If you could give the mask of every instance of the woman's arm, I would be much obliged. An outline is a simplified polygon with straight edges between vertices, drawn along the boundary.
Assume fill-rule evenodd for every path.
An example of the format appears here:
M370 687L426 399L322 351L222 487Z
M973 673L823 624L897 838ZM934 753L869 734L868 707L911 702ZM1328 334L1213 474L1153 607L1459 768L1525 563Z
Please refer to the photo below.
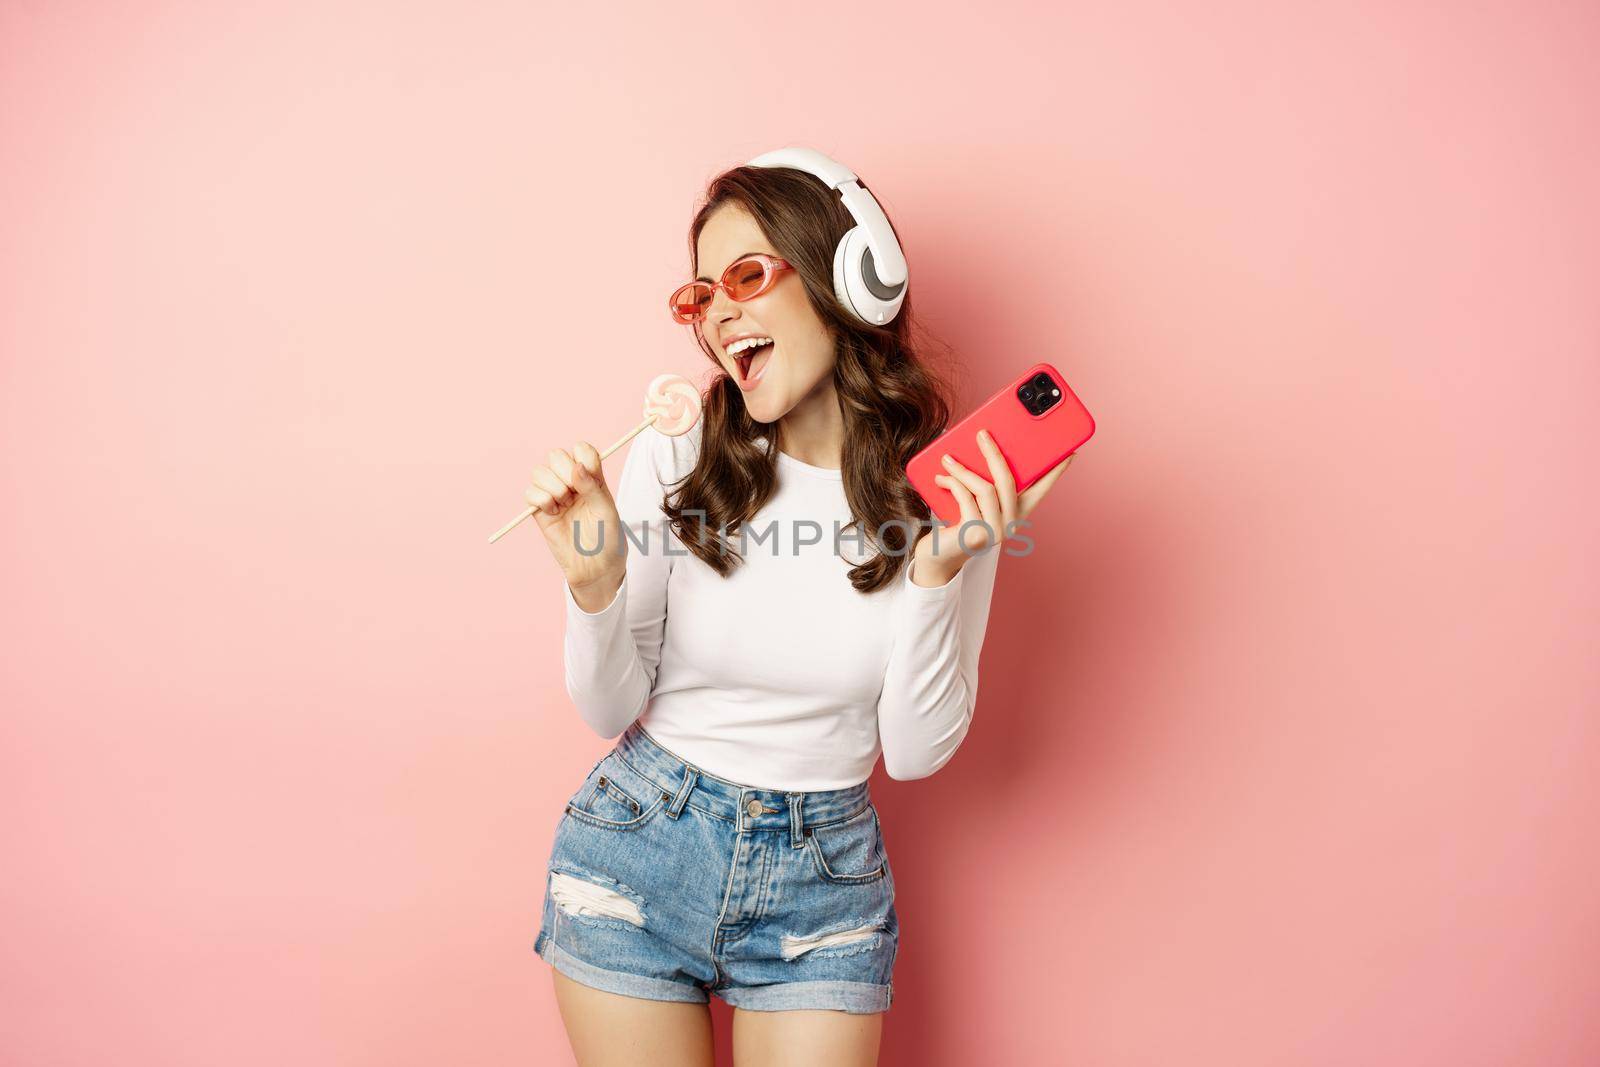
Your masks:
M614 494L619 517L631 532L622 583L608 603L591 613L582 607L565 581L566 623L564 659L566 689L585 722L603 738L619 736L644 711L659 665L667 612L667 587L672 558L665 550L669 521L660 510L666 482L678 477L683 438L670 438L649 426L632 440ZM586 550L595 547L596 530L579 530L578 541ZM616 545L605 544L604 551L613 551Z
M885 768L892 779L907 780L929 776L945 765L965 738L977 703L979 658L986 630L998 560L1003 548L997 545L969 559L946 584L927 588L912 581L912 569L922 563L914 560L906 570L894 624L894 640L878 705L878 727Z
M879 732L886 770L895 779L928 777L949 761L965 737L976 705L979 657L986 627L998 559L1017 522L1024 522L1077 455L1069 455L1019 495L1008 464L987 430L979 430L978 441L989 468L988 480L946 455L946 473L933 480L953 493L960 507L961 522L922 536L916 544L906 578L891 658L879 707ZM954 567L956 573L945 584L926 587L911 580L914 572L936 579ZM982 537L968 545L961 531ZM926 564L932 574L917 569Z

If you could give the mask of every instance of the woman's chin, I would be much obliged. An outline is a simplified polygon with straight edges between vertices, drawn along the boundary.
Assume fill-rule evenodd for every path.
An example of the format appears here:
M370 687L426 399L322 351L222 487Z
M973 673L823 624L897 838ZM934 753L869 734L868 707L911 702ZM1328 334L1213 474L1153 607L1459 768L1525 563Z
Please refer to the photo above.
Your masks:
M770 425L776 423L788 413L788 407L776 401L769 395L761 397L746 397L746 409L752 421L766 425Z
M747 411L755 421L773 421L781 412L775 399L781 391L776 382L764 377L754 387L742 392Z

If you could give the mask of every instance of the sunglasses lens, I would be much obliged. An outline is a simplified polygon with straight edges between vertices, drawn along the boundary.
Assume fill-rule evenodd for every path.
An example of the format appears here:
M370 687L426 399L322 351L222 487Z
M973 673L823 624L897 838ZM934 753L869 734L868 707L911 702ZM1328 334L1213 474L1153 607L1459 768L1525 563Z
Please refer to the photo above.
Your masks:
M733 300L745 300L751 298L759 292L767 276L766 268L762 261L752 259L736 262L730 266L723 279L728 287Z
M691 283L683 286L674 293L671 299L671 306L674 318L681 323L688 323L697 321L704 316L712 301L712 288L702 283Z

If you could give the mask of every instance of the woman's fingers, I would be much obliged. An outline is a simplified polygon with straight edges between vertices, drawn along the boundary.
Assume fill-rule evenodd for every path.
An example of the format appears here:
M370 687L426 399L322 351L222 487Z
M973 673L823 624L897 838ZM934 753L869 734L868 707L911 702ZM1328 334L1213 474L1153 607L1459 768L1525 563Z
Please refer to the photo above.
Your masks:
M971 517L979 519L988 526L987 539L976 545L969 534L967 544L974 545L973 552L977 551L991 543L997 542L1003 535L1004 525L1001 518L998 493L994 485L947 454L944 458L944 464L949 474L968 490L975 501L979 514ZM970 517L963 514L963 523Z
M550 468L577 494L581 494L594 485L594 480L585 466L577 462L574 455L563 449L557 449L550 452Z
M571 502L573 492L571 486L548 466L542 466L535 469L531 477L533 484L545 492L559 507L564 507Z
M996 536L1002 539L1018 516L1018 503L1014 477L1000 449L986 430L980 430L977 437L980 448L984 453L990 467L990 479L997 490L1001 527Z
M957 553L974 554L979 553L989 545L990 541L984 530L994 528L982 513L981 505L966 486L950 475L935 476L935 482L946 487L956 499L961 513L956 522L944 526L939 532L940 539L937 543L937 556L949 557Z
M1076 457L1075 451L1048 472L1021 494L1019 502L1019 518L1025 518L1043 498Z
M549 467L534 467L530 480L537 489L543 491L557 507L566 507L574 500L573 487L564 478ZM556 451L550 451L550 461L555 462Z
M574 447L571 454L575 462L575 470L572 484L582 492L603 484L604 474L598 450L587 441L579 441Z
M970 490L963 484L950 475L936 475L934 481L950 490L956 500L961 514L956 523L948 525L940 532L941 538L947 536L953 538L959 536L960 528L970 521L982 521L979 506ZM940 540L940 546L946 545L946 541ZM944 548L945 553L948 554L948 548ZM949 525L954 525L953 531Z
M603 509L610 500L599 452L587 441L578 441L571 450L553 449L547 454L548 464L535 468L530 477L530 484L524 494L525 500L541 514L541 524L548 528L557 517L563 516L579 503L586 501ZM600 495L594 496L596 489Z
M554 510L553 501L549 494L541 489L536 485L530 485L525 491L525 500L540 513L548 514Z

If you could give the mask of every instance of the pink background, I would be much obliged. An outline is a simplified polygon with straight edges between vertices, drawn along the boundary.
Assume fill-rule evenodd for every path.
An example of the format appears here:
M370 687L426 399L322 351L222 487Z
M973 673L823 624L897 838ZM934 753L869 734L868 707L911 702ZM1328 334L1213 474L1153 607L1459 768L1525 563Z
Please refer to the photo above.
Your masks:
M90 4L0 4L0 471L3 475L0 1059L9 1064L408 1065L570 1062L546 967L531 951L548 848L564 799L609 743L586 731L562 690L560 577L531 524L489 547L548 448L620 436L652 374L707 368L661 304L687 268L685 229L704 182L720 169L787 142L835 153L877 190L903 233L923 323L956 350L969 403L1039 356L1056 360L1099 420L1099 433L1036 516L1036 553L1001 568L975 729L952 765L926 781L873 780L898 881L903 937L885 1064L1576 1065L1600 1060L1600 889L1595 416L1600 370L1600 85L1595 7L1553 3L980 5L933 16L925 5L615 6L411 3Z

